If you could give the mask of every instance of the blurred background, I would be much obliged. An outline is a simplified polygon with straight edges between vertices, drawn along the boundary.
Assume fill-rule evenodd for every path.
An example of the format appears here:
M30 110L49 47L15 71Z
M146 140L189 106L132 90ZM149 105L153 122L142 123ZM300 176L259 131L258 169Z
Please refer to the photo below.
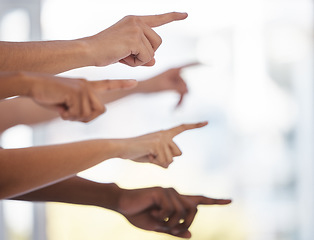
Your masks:
M137 188L155 186L173 187L183 194L201 194L213 197L232 198L234 203L226 207L200 207L191 229L194 240L314 240L314 160L313 55L313 1L307 0L174 0L170 1L118 0L113 1L93 0L0 0L0 40L11 41L73 39L94 34L112 25L126 15L144 15L178 11L188 12L190 16L186 20L169 24L155 29L164 40L156 55L156 65L150 68L144 67L131 68L118 64L101 68L88 67L67 72L61 75L72 77L84 77L91 80L129 78L144 80L170 68L197 61L202 64L182 70L182 75L190 90L181 108L175 109L179 96L171 92L148 95L135 95L108 105L106 114L88 124L65 122L58 120L37 126L17 126L4 132L1 137L1 145L5 148L10 148L68 142L96 138L118 138L135 136L171 127L179 124L207 120L211 123L204 128L183 133L174 139L184 153L166 170L155 166L112 159L81 173L80 176L99 182L115 182L123 188ZM159 240L177 239L166 235L141 230L131 226L120 214L104 209L53 203L29 203L13 201L0 201L0 240L72 240L99 239L136 240L144 239Z

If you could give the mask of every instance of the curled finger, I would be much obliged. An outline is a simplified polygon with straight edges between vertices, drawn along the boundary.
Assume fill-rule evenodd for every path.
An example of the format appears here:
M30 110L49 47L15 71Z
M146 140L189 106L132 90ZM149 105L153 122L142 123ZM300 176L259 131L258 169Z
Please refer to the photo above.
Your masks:
M183 155L182 154L182 152L176 144L171 140L169 143L169 147L173 156L175 157Z

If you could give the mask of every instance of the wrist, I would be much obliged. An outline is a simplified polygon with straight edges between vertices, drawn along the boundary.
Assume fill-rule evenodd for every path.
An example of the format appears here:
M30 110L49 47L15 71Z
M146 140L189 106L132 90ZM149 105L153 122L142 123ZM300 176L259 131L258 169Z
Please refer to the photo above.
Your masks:
M98 196L96 199L100 200L100 203L96 204L97 205L101 207L115 211L120 213L119 208L120 210L121 195L122 197L123 193L125 190L120 188L117 184L113 183L109 183L111 184L101 184L103 185L103 189L100 191L99 191L103 196L102 195L99 199Z
M78 59L80 59L84 61L84 63L81 63L82 67L89 66L96 66L94 60L93 61L94 55L92 49L92 44L90 44L90 42L89 37L85 37L87 38L84 38L73 40L74 44L76 47L78 55Z
M122 139L115 139L114 142L115 140L114 146L115 144L115 156L116 158L125 159L132 159L134 154L135 156L137 152L136 144L137 146L137 140L136 142L134 138L126 138Z
M155 92L153 85L150 80L152 79L146 79L148 80L139 81L137 86L136 89L133 90L137 92L135 93L151 93Z

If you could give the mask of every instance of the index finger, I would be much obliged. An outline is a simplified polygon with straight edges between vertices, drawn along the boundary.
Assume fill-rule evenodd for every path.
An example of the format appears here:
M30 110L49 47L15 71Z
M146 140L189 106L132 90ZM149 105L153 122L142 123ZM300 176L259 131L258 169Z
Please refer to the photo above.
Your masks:
M157 27L174 21L183 20L186 18L187 18L188 14L186 13L175 12L172 12L168 13L156 15L142 16L139 18L146 24L151 27Z
M219 199L211 198L203 196L185 196L187 197L197 205L226 205L231 203L233 201L230 199Z
M94 90L103 91L114 90L123 89L127 89L135 87L137 85L137 81L135 80L128 79L126 80L107 80L93 81L89 81L89 83L92 87Z
M173 137L187 130L189 130L203 127L207 125L209 123L206 121L204 122L189 124L183 124L176 127L172 128L168 130L171 134Z
M190 67L202 65L201 64L200 62L190 62L192 63L188 63L178 67L179 70Z

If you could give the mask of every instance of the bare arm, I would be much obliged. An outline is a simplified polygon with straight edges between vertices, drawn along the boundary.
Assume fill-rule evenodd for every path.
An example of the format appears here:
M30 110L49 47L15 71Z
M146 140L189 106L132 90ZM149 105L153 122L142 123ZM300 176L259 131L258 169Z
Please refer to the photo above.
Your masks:
M69 120L73 120L87 122L92 120L106 111L98 93L110 89L117 89L130 88L136 86L137 82L134 80L105 80L88 82L84 79L66 78L58 77L47 74L43 74L24 72L0 72L0 100L15 96L22 96L25 98L5 100L0 101L0 112L3 113L0 122L0 133L8 128L17 124L32 124L51 119L59 115L64 119ZM55 114L47 110L53 110ZM38 106L39 105L46 108L44 109ZM29 101L31 98L34 102Z
M0 71L21 71L38 72L55 74L76 68L92 65L89 61L88 55L87 44L81 40L65 40L63 41L52 41L30 42L0 42L0 50L1 54L0 61Z
M197 212L197 206L201 204L206 205L225 205L231 203L231 199L215 199L202 196L191 196L179 194L174 188L167 188L155 187L149 188L128 190L119 188L116 184L105 184L92 182L88 180L77 177L73 177L52 185L27 194L18 196L12 199L18 200L35 201L50 201L77 204L90 205L101 207L119 212L129 220L134 226L147 230L161 232L184 238L191 238L191 233L188 229L192 223Z
M71 177L79 172L91 167L109 158L117 157L119 155L117 151L117 145L110 140L93 140L89 141L79 142L59 145L36 147L17 149L0 149L0 198L5 198L14 196L23 193L35 190L39 188L65 179Z
M105 66L119 61L130 66L138 66L142 65L151 66L155 64L154 54L161 43L161 38L151 29L177 20L182 20L187 17L187 13L178 13L174 12L159 15L149 16L127 16L112 26L93 36L74 40L31 42L0 42L0 71L23 71L47 73L55 74L76 68L87 66Z
M188 90L185 81L180 75L181 69L195 64L190 64L177 68L173 68L146 80L138 82L138 85L132 88L115 90L108 91L105 89L100 88L97 92L101 100L102 104L106 104L134 94L140 93L147 94L165 91L173 91L179 94L180 98L177 105L181 105L183 98ZM0 119L0 132L2 132L10 127L20 124L24 124L31 125L51 120L60 116L54 111L52 111L37 104L29 98L17 98L0 102L0 112L5 113Z
M55 111L45 108L37 104L31 99L24 97L19 97L17 98L0 101L0 112L6 114L1 114L0 123L0 134L9 128L21 124L31 125L49 121L58 117L60 115Z
M49 202L58 202L87 205L100 206L113 210L118 210L118 201L121 190L116 184L104 184L98 183L91 181L75 176L74 176L67 179L51 185L26 194L11 198L17 200Z
M0 113L6 113L1 115L0 122L0 133L4 132L8 128L21 124L32 125L50 121L61 116L57 112L50 108L46 108L36 103L32 99L25 97L18 97L13 99L8 99L0 101ZM132 88L120 90L103 91L103 90L98 91L98 95L103 105L120 99L127 96L137 93L143 93L150 92L148 84L146 84L146 80L138 83L138 85L134 89Z
M14 197L60 181L73 176L79 172L89 168L107 159L116 157L124 159L130 159L137 162L149 162L160 166L166 168L173 162L173 158L182 154L177 145L173 142L173 138L184 131L205 126L207 122L193 124L185 124L166 130L148 134L134 138L106 140L107 139L92 140L66 144L16 149L0 149L0 199Z

